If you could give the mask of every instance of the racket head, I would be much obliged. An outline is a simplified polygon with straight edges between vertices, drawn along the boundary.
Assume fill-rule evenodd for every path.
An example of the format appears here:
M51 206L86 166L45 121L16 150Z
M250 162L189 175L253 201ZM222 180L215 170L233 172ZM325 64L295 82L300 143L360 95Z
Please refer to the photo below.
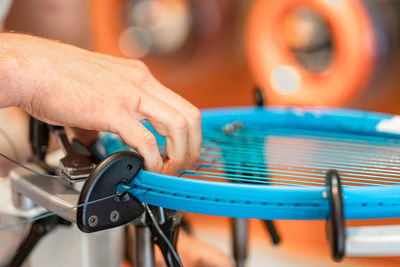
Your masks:
M329 169L336 169L342 176L344 213L346 219L362 219L398 217L400 206L400 170L398 166L400 150L399 120L395 115L343 109L274 107L268 108L254 108L244 107L207 110L202 111L203 144L201 156L191 169L181 171L177 176L171 176L141 171L134 180L130 192L141 200L153 205L190 212L233 217L269 219L326 219L329 213L329 204L326 193L325 176ZM103 134L96 144L96 149L106 155L121 150L129 149L118 137L110 134ZM165 139L158 135L146 124L155 135L161 148L165 145Z

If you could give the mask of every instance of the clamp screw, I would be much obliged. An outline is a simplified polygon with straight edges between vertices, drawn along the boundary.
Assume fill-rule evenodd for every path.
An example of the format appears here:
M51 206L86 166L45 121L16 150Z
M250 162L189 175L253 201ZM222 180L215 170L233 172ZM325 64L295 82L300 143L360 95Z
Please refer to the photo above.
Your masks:
M94 215L93 215L89 217L88 221L89 225L93 227L97 225L98 221L98 217Z
M119 220L120 215L118 211L115 210L111 212L110 215L110 220L113 222L115 222Z

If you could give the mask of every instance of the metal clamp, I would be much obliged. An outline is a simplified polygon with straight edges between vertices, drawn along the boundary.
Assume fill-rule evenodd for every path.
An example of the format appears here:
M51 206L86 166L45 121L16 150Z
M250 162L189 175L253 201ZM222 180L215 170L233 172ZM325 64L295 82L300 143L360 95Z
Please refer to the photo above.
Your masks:
M55 135L59 145L66 155L65 157L60 160L59 169L61 174L65 176L72 182L81 179L87 178L97 165L92 160L90 151L81 143L78 140L74 139L72 145L69 141L65 132L64 128L60 127L51 127L52 131Z
M345 245L346 235L344 221L343 203L342 196L342 191L340 178L339 173L335 170L328 170L326 177L326 185L330 207L330 211L329 216L326 222L326 232L332 256L334 260L338 261L342 260L345 254Z

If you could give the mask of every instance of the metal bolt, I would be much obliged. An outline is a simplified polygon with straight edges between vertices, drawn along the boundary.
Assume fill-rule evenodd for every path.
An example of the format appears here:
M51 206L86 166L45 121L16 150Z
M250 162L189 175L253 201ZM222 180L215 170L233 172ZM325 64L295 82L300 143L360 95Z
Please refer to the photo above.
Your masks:
M110 215L110 220L113 222L115 222L119 220L120 215L118 211L115 210L111 212Z
M94 215L90 216L88 220L89 226L92 226L93 227L97 225L98 221L98 217Z

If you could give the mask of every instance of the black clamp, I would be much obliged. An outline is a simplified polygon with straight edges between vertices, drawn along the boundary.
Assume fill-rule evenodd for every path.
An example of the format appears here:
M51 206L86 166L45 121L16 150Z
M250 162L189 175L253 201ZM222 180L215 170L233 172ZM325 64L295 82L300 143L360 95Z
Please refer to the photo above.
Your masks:
M149 229L151 242L159 246L168 267L182 266L180 260L176 254L176 250L172 250L169 243L176 249L177 237L182 215L174 211L157 207L150 207L146 214L144 205L128 192L118 193L117 186L130 184L143 167L144 159L137 153L130 151L123 151L112 154L100 162L94 157L90 150L77 140L70 143L63 127L49 125L31 118L30 129L30 139L35 162L46 167L46 170L56 172L45 163L50 131L54 134L60 146L67 155L60 160L59 172L68 184L84 180L85 182L79 196L76 222L81 231L88 233L109 229L126 224L136 219L136 226ZM25 259L31 250L23 249L23 258L19 253L17 259ZM43 230L37 240L48 232ZM137 255L138 258L143 258L143 255ZM31 230L35 233L36 226ZM46 221L47 229L50 224ZM150 214L155 217L150 219ZM28 238L30 244L32 239ZM147 261L152 260L146 257Z
M327 195L329 202L329 215L326 221L326 233L332 256L335 261L339 261L342 260L345 254L345 244L346 236L344 220L343 203L342 193L341 182L339 174L336 170L328 170L326 177L326 189Z
M115 195L119 184L129 184L136 176L142 168L144 160L139 154L131 151L122 151L113 154L101 161L91 173L84 185L80 194L78 203L79 207L77 211L77 224L80 230L89 233L116 227L127 223L141 216L145 209L140 201L126 192L119 195ZM83 204L104 198L114 195L116 196L97 202L87 205Z
M122 195L116 195L117 186L120 184L126 184L130 183L142 168L144 160L139 154L131 151L124 151L118 152L109 156L99 163L90 150L77 140L73 140L72 145L69 141L63 127L49 125L30 117L30 131L29 133L31 146L33 153L33 160L48 171L54 173L54 169L48 166L45 162L45 157L48 149L49 135L51 131L54 134L60 146L67 155L60 160L59 172L65 179L68 184L86 179L79 197L77 213L77 224L80 229L85 232L94 232L119 226L127 223L139 217L144 211L144 206L134 197L126 193ZM107 198L102 201L85 205L86 203L95 201L103 198ZM114 195L116 197L108 198L106 197Z

